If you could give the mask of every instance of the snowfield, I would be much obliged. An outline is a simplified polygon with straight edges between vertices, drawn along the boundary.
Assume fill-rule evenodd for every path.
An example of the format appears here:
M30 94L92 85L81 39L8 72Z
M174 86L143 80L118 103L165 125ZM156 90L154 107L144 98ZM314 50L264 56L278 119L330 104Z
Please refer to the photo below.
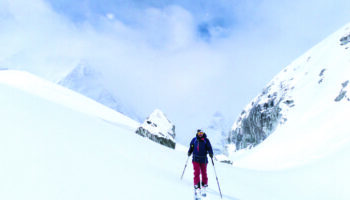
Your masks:
M175 151L135 134L135 130L140 124L123 115L79 94L25 72L20 71L2 70L0 74L0 119L1 123L0 144L0 199L9 200L61 200L132 199L166 200L193 199L192 176L193 172L191 163L189 162L182 182L180 178L187 156L184 147L180 146ZM332 130L331 134L315 133L309 134L323 134L316 140L297 143L298 135L278 133L273 135L254 151L242 155L242 165L230 165L216 162L215 165L224 199L231 200L272 200L349 199L350 193L348 186L350 162L348 158L350 151L350 134L345 130ZM220 199L212 164L208 165L209 182L208 200ZM323 119L317 119L306 127L315 126L327 133L327 125ZM307 149L315 149L313 161L302 164L294 164L310 158L309 154L302 153ZM340 123L346 123L349 110L345 110L343 121L331 121L332 128ZM292 165L278 165L282 158L284 164L290 161ZM279 155L269 153L274 149Z
M182 183L180 179L187 155L182 151L174 151L135 134L138 123L81 95L49 82L40 79L26 72L0 70L0 97L1 112L0 119L1 123L0 156L2 163L0 167L0 199L100 199L165 199L183 199L192 197L191 169L190 164ZM218 195L215 191L211 191L214 196Z

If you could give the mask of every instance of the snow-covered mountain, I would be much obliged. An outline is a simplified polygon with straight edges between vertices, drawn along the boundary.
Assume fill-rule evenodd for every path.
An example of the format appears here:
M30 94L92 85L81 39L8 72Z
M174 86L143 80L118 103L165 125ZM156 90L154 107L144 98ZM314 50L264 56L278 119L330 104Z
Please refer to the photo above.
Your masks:
M158 109L155 109L151 114L144 122L136 131L136 133L144 137L146 137L153 141L154 141L168 147L175 149L176 144L175 137L176 136L175 129L175 125L174 125L170 122L162 111Z
M65 77L57 83L82 94L88 97L129 117L137 121L142 122L141 117L137 115L135 111L126 105L114 94L108 90L104 82L102 73L87 63L82 61Z
M263 92L250 102L242 112L238 119L233 125L228 140L234 145L236 150L253 147L266 140L266 145L277 142L276 137L282 137L288 141L288 145L283 147L292 149L299 152L302 149L304 154L310 159L320 156L320 150L324 153L328 153L334 150L341 147L350 130L347 121L347 117L350 113L349 83L350 77L350 23L318 44L285 68L271 80L263 90ZM322 141L326 144L329 143L328 147L324 149L320 146L310 148L306 150L300 147L302 145L311 145L322 138L335 139L339 143L333 147L330 140ZM278 134L272 139L267 138L272 134ZM299 162L307 162L308 159L303 159ZM291 159L286 155L282 155L286 158ZM273 151L279 151L282 149L276 149Z

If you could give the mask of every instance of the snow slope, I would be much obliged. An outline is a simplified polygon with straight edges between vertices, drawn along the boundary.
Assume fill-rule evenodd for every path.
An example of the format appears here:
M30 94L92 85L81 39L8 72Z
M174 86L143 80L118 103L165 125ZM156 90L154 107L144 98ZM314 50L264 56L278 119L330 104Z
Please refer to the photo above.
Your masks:
M187 155L182 152L178 152L153 142L134 133L139 124L132 120L81 95L69 90L41 79L25 72L15 71L0 71L0 119L1 123L0 156L2 163L0 167L0 199L91 199L162 199L166 196L170 199L184 199L192 196L191 174L187 173L184 181L180 182L179 178Z
M138 123L81 95L64 88L41 79L25 72L2 70L0 74L0 157L1 161L0 170L0 199L13 200L31 199L36 200L63 200L130 199L168 200L191 199L193 195L192 184L193 169L189 162L184 178L181 182L180 178L187 157L186 152L173 150L153 142L134 133ZM216 162L216 169L224 199L237 200L264 199L268 200L293 199L303 200L318 199L348 199L350 192L347 188L349 176L348 171L350 164L347 158L350 152L350 146L347 139L342 146L331 154L307 165L286 169L262 171L257 165L256 169L239 168ZM212 166L208 165L209 179L209 194L208 199L220 199ZM308 147L313 149L313 142ZM294 155L288 155L292 160Z

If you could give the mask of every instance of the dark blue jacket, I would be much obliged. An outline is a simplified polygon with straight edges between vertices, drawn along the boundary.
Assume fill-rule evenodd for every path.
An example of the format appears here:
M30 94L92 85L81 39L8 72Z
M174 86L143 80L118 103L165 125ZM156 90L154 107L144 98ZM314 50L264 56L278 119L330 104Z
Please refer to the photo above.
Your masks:
M208 155L208 153L212 155L213 155L213 152L212 147L209 140L206 135L207 134L203 134L202 138L201 136L200 138L197 134L195 138L193 138L190 144L190 147L188 151L189 156L192 152L193 153L193 157L192 161L200 163L208 163L207 153Z

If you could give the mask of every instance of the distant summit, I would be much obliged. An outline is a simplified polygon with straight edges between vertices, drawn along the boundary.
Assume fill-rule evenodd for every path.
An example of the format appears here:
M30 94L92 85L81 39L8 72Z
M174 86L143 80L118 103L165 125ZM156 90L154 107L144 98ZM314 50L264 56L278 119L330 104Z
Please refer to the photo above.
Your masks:
M57 83L82 94L100 103L121 113L137 121L142 122L141 118L130 108L126 105L121 102L116 96L116 94L111 93L104 84L103 77L101 73L91 66L85 62L81 62L64 78Z
M167 118L161 110L157 109L152 112L152 113L136 131L136 133L140 135L170 148L176 149L175 148L176 143L175 140L175 127Z
M213 116L209 126L205 129L207 134L210 139L213 149L215 155L222 154L226 154L225 151L225 147L227 135L227 128L224 117L221 112L215 112Z

